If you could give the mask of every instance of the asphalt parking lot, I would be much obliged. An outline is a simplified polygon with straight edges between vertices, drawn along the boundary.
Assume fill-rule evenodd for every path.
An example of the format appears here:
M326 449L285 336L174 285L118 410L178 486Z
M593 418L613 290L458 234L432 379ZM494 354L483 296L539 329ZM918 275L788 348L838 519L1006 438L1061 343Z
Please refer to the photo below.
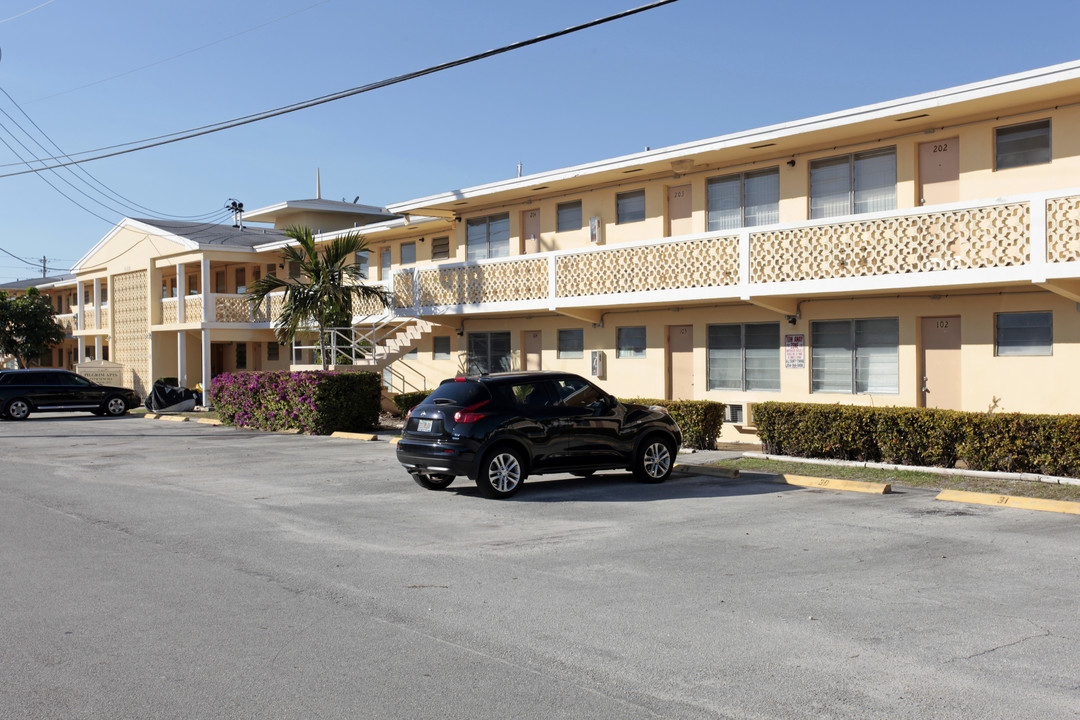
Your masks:
M512 501L486 501L466 479L439 493L421 489L399 468L387 443L272 434L142 419L40 414L24 422L0 422L0 718L1080 718L1079 524L1076 516L935 501L933 492L901 488L886 496L781 486L757 480L683 476L657 486L639 484L623 472L583 480L557 476L529 481Z

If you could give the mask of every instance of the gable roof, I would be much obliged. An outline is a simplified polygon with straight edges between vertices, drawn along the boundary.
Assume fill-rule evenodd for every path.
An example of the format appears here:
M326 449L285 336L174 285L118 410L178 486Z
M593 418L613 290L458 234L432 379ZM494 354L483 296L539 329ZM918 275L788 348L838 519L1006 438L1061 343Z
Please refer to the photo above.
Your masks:
M32 287L42 289L74 281L74 275L68 274L61 275L13 281L8 283L0 284L0 290L26 290Z
M217 246L244 248L252 248L257 245L284 239L284 233L278 230L263 228L237 227L225 225L164 220L131 218L132 221L162 231L165 235L184 240L193 245L192 250L198 247Z

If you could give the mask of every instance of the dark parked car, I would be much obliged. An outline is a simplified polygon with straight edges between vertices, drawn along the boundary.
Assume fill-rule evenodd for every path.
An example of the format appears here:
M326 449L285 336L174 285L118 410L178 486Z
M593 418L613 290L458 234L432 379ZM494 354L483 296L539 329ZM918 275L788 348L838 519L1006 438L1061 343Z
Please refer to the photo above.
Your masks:
M662 408L624 404L580 376L560 372L516 372L447 379L410 413L397 448L397 458L420 486L433 490L447 488L459 474L473 479L484 496L503 499L515 494L529 474L570 473L585 477L600 469L630 469L641 482L663 482L670 474L683 436L676 422Z
M33 412L68 411L86 410L98 415L122 416L131 408L139 405L140 399L134 391L126 388L100 385L71 371L54 369L0 370L0 416L15 420L24 420Z

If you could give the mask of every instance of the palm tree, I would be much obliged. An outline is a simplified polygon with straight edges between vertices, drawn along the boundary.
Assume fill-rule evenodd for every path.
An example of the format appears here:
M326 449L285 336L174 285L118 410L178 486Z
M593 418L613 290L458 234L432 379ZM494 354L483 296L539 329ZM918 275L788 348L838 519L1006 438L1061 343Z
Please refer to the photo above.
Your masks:
M383 289L362 283L366 278L360 266L355 263L356 254L367 250L366 241L360 234L352 233L333 239L319 253L311 229L299 225L286 228L284 234L298 243L284 247L283 254L286 263L298 263L300 273L298 277L280 278L268 274L254 282L247 295L253 313L258 313L269 293L284 290L284 301L280 315L274 321L275 334L281 343L291 343L297 332L313 323L318 327L320 353L323 370L328 368L325 338L326 329L343 323L351 325L353 301L374 300L385 308L391 307L389 295Z

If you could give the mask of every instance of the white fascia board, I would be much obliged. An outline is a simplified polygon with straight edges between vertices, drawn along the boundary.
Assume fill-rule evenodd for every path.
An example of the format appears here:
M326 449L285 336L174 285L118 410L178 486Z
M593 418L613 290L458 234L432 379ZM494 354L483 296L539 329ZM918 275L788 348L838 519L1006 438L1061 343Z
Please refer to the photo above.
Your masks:
M310 210L326 212L336 212L346 214L389 214L386 208L352 203L345 203L323 199L310 199L287 201L242 213L244 221L265 222L255 219L261 215L275 214L283 210L291 209L302 210Z
M382 222L318 234L313 237L317 243L334 239L348 234L355 233L365 236L369 234L383 232L404 227L419 226L429 223L448 222L445 218L422 216L411 216L411 218L396 218ZM278 250L288 246L296 246L297 242L291 238L254 246L255 252L264 252Z
M572 179L601 172L626 168L646 162L673 160L697 154L745 144L755 144L813 131L829 129L894 115L915 113L929 109L1069 80L1080 78L1080 60L1049 67L908 97L764 127L599 161L433 195L404 202L388 204L386 209L397 214L411 209L469 199L497 192L526 188L536 184Z

